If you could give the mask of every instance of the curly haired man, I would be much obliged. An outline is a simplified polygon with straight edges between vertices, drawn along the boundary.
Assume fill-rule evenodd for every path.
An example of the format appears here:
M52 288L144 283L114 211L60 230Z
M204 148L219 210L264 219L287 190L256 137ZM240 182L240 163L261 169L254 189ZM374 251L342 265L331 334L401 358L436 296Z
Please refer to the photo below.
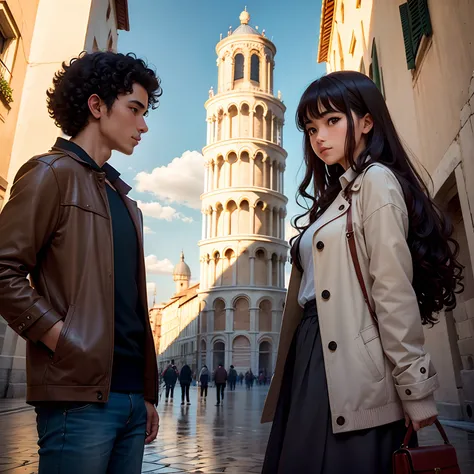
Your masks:
M141 472L144 445L156 439L159 421L155 406L158 400L158 386L156 358L148 316L143 247L143 221L137 204L127 196L130 188L107 162L113 149L130 156L148 129L144 117L149 108L155 108L162 92L159 78L144 62L134 56L105 52L81 55L67 64L55 75L52 88L47 92L49 114L70 140L59 138L49 152L32 158L19 170L11 190L11 197L0 216L0 312L12 329L27 341L27 402L36 407L40 462L39 473L137 474Z

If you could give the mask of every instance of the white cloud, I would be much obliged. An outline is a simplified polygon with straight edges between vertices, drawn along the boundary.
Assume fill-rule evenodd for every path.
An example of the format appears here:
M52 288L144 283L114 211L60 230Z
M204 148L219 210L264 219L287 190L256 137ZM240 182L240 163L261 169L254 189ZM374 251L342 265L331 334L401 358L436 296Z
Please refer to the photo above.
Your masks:
M156 167L151 173L143 172L139 172L134 179L137 183L136 189L141 192L149 192L154 194L158 198L168 203L177 203L195 209L201 209L200 195L202 194L204 186L204 158L200 152L187 150L183 153L181 157L176 157L166 166Z
M149 295L153 295L156 289L156 283L154 282L148 282L147 285L147 294Z
M189 223L193 222L193 219L184 215L171 206L164 206L157 202L143 202L138 199L137 203L144 215L152 218L166 220L170 222L173 220L181 220L184 222Z
M155 233L150 227L146 226L144 226L144 233L147 234L155 234Z
M173 263L168 259L159 260L155 255L152 254L145 257L145 262L146 270L147 274L153 274L168 275L172 274L174 267Z

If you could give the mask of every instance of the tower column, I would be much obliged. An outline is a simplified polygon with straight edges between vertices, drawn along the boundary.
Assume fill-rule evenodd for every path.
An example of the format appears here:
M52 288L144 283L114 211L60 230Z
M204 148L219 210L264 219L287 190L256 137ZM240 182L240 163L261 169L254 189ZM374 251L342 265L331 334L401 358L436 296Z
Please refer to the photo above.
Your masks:
M250 227L249 225L250 233L251 234L255 234L255 207L252 205L250 205L249 209Z
M234 310L233 307L227 307L226 310L226 332L233 332L233 314Z
M267 61L268 59L266 54L262 59L261 66L261 87L265 93L268 89L267 84Z
M217 236L217 211L213 209L212 212L212 213L211 232L209 238L213 238Z
M269 165L270 173L270 189L273 190L274 190L274 183L273 168L274 164L273 161L270 161L270 167Z
M276 285L277 287L281 287L280 274L281 276L281 262L279 258L278 258L276 263L277 267L277 272Z
M253 307L249 309L250 315L250 332L257 332L258 330L257 317L257 313L259 309L260 308L257 308Z
M267 259L267 286L272 286L272 261L271 257Z
M255 286L255 256L251 256L249 257L250 263L250 286Z
M212 238L212 226L213 212L211 211L212 212L207 211L206 215L207 219L206 217L207 232L206 237L208 239Z
M267 187L268 171L267 169L268 159L267 157L264 157L262 161L263 171L263 187L265 188Z
M273 232L273 209L269 209L270 214L269 217L269 228L267 234L274 237Z
M254 111L252 110L250 110L249 115L250 125L249 130L250 128L250 137L254 137Z
M255 187L255 159L254 157L250 157L249 161L250 167L250 181L249 185L253 187L254 185Z
M218 188L218 173L219 175L218 169L218 165L217 161L215 161L213 167L213 190L217 190Z

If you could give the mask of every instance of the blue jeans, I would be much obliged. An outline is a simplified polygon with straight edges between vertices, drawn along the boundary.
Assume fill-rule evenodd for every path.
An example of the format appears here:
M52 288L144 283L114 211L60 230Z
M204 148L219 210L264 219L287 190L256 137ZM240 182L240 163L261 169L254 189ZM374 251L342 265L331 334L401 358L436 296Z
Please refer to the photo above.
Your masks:
M47 404L36 408L39 452L40 460L38 474L141 474L146 428L147 412L142 394L111 393L106 404L74 404L64 407Z

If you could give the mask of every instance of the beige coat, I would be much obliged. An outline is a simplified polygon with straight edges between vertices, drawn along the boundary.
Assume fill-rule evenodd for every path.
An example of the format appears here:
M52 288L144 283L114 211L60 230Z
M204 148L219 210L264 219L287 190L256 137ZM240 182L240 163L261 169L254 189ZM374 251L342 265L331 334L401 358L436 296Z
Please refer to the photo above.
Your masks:
M408 219L406 206L400 184L389 169L376 163L357 176L351 168L340 178L343 189L354 179L352 204L356 245L364 280L379 321L378 326L374 322L364 301L353 265L345 233L348 204L341 192L319 220L313 239L313 253L316 296L332 420L333 433L338 433L373 427L402 419L405 411L412 420L418 421L437 414L436 406L432 395L438 386L438 379L429 355L423 350L424 338L417 300L411 283L413 274L412 259L406 240L408 233ZM293 264L283 317L276 369L262 415L262 423L273 420L280 390L285 362L293 336L302 316L302 309L297 302L302 275Z

